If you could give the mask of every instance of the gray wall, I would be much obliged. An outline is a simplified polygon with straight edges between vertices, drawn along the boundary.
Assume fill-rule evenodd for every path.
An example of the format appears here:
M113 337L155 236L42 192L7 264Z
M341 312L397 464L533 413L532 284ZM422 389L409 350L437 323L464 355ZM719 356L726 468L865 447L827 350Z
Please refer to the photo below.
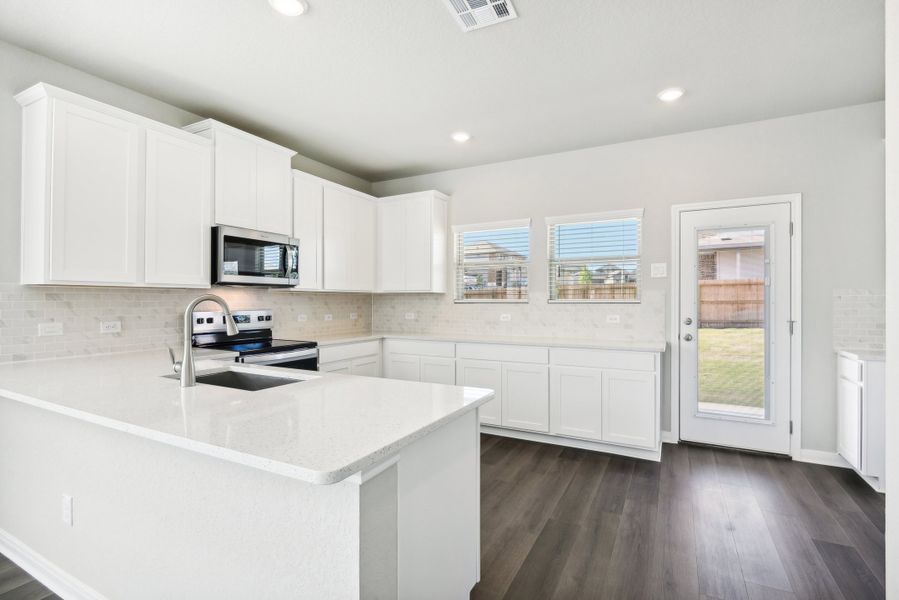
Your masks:
M884 188L883 103L874 103L787 118L708 130L375 183L372 190L378 196L432 188L451 194L450 223L461 224L527 217L533 218L532 302L546 302L545 252L545 216L645 207L643 263L670 262L671 205L799 192L803 194L803 448L834 451L836 437L832 311L833 288L884 289ZM645 279L646 291L668 295L668 279ZM443 304L445 311L469 311L472 306ZM375 328L383 311L375 299ZM648 313L643 318L653 320L656 315Z

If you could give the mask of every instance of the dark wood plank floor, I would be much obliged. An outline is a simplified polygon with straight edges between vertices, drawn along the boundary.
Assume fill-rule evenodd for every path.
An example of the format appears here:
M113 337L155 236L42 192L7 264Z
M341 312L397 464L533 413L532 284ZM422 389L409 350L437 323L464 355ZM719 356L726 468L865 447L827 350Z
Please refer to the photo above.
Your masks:
M851 471L731 451L681 445L664 445L662 463L658 463L486 435L482 437L482 548L481 581L471 593L474 600L581 599L713 599L856 600L884 597L884 500Z
M45 600L49 599L62 600L54 594L38 582L27 573L5 557L0 554L0 600Z

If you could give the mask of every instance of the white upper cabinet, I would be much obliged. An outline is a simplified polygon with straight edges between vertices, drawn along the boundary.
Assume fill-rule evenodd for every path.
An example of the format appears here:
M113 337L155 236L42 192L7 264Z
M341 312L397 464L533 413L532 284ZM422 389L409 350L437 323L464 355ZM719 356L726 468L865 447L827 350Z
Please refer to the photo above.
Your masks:
M170 133L152 130L147 132L146 214L146 231L145 282L151 285L179 285L187 287L210 287L210 248L212 181L212 155L208 140L180 132Z
M78 284L87 285L208 287L212 147L209 141L146 118L45 84L37 84L15 96L23 108L23 154L21 283L27 284Z
M323 205L324 289L332 291L347 291L370 292L374 290L375 276L375 204L373 198L360 192L332 184L326 184L323 191L324 197Z
M297 153L212 119L208 119L188 126L184 129L213 140L215 147L215 203L214 220L216 224L233 226L290 235L292 226L291 214L293 206L290 159Z
M323 290L323 205L324 183L319 179L295 170L293 180L293 237L299 241L299 284L295 289L302 290Z
M383 292L422 292L445 293L447 288L447 197L435 191L428 191L378 199L377 229L378 233L378 279L376 289Z

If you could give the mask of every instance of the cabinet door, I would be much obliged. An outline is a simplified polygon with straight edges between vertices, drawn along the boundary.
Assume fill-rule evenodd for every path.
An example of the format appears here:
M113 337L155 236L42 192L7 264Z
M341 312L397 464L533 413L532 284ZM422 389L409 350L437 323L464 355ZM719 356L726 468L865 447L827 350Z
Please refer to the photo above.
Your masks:
M346 288L355 291L373 291L375 287L376 253L376 207L373 201L356 195L353 199L353 231L351 241L351 261L349 267L351 279L351 287Z
M479 407L480 422L484 424L498 426L502 425L502 398L503 394L502 383L502 366L501 362L469 359L462 359L457 361L457 374L456 381L457 385L490 389L494 390L495 398Z
M504 363L502 369L503 396L502 411L502 426L541 432L549 432L549 400L548 367L543 365Z
M421 356L420 359L420 381L424 382L445 384L450 385L455 385L456 379L456 373L455 360L450 358Z
M141 205L143 189L140 177L143 160L140 129L136 124L60 101L54 101L52 164L51 248L50 279L59 282L134 283L138 282L138 249L142 246Z
M292 227L292 196L291 181L292 177L290 157L286 153L258 144L256 151L257 170L256 183L256 229L263 231L290 235Z
M405 228L404 242L405 274L404 289L408 291L431 291L431 268L432 264L431 247L431 198L429 194L424 196L404 199L405 212L404 216Z
M323 286L323 183L295 175L294 187L293 236L299 240L299 289L310 290L320 290Z
M210 287L210 241L212 186L212 146L176 136L151 130L147 132L146 145L147 151L145 249L145 280L147 284Z
M351 369L351 374L355 375L373 377L381 377L381 362L379 356L367 356L362 358L353 359Z
M843 377L838 377L838 453L853 467L860 470L863 466L861 462L862 396L862 390L861 386Z
M387 378L411 381L421 381L420 363L420 359L416 356L392 353L387 356L386 373Z
M550 370L550 432L557 434L595 440L602 440L602 371L598 369L553 366Z
M378 289L385 292L398 291L405 291L406 268L405 237L406 233L404 204L402 200L381 201L377 207L378 233Z
M257 224L256 204L257 188L257 144L242 137L223 130L216 130L215 135L215 208L214 220L216 224L255 229Z
M607 370L602 373L602 439L607 442L646 448L655 448L657 444L657 407L655 373Z
M324 277L324 288L328 290L349 290L351 282L350 277L351 272L350 267L353 243L352 239L354 231L356 217L354 215L355 203L352 195L342 190L325 186L324 191L323 217Z
M319 372L328 373L337 373L349 375L352 369L352 362L349 360L339 361L329 363L319 363Z

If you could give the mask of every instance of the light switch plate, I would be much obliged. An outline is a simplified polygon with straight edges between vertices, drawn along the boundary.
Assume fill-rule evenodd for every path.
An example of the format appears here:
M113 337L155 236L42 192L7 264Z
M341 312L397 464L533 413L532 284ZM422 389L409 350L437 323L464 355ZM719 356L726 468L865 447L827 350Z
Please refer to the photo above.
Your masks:
M667 263L651 263L651 278L667 278Z
M612 315L607 315L606 320L607 323L612 324L616 324L620 323L621 320L620 315L616 314Z
M297 321L300 322L306 322L308 318L306 314L298 314L297 317Z
M63 324L58 322L50 322L46 323L40 323L38 326L38 336L61 336L64 332Z
M352 312L354 313L350 313L349 318L352 320L357 320L358 318L358 313Z
M511 314L506 313L502 313L500 316L500 321L507 322L511 321L513 319L512 318Z
M332 321L333 319L333 315L331 314L325 314L324 316L324 320L327 321Z
M416 316L414 312L407 312L409 313L405 313L405 320L415 320L416 318Z

